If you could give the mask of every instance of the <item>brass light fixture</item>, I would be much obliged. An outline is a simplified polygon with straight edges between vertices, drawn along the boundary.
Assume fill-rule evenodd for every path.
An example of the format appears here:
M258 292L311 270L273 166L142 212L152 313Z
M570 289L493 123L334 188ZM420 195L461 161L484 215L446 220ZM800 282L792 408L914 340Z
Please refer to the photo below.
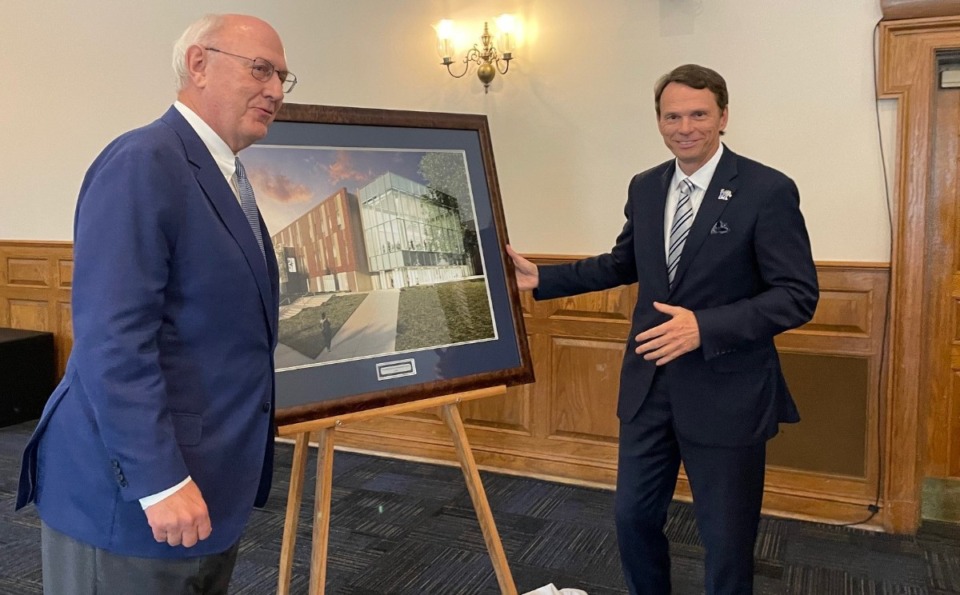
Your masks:
M484 93L488 92L490 84L498 72L504 75L508 72L510 61L514 58L513 54L515 41L515 20L512 15L504 14L496 19L498 49L494 44L494 40L485 21L479 47L475 44L466 53L462 61L464 68L458 75L451 67L455 62L454 58L456 33L453 21L444 19L436 26L437 36L437 50L442 60L441 64L446 66L449 74L455 78L461 78L467 74L471 63L477 64L477 75L484 86Z

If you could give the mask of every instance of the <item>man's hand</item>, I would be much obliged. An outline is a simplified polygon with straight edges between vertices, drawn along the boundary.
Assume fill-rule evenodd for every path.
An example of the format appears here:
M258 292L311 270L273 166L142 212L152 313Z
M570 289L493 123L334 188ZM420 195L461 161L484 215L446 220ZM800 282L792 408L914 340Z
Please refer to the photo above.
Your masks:
M513 261L515 266L517 286L522 291L532 290L537 288L539 284L539 274L537 265L524 258L514 251L510 245L506 246L507 253Z
M205 540L211 535L212 528L207 507L199 489L194 481L189 481L186 485L163 500L148 507L145 512L155 540L161 543L165 542L172 546L192 547L200 540Z
M676 306L654 302L655 309L671 316L671 320L638 334L635 338L638 344L635 352L649 361L654 360L657 366L663 365L682 355L698 348L701 344L698 324L695 316L692 311Z

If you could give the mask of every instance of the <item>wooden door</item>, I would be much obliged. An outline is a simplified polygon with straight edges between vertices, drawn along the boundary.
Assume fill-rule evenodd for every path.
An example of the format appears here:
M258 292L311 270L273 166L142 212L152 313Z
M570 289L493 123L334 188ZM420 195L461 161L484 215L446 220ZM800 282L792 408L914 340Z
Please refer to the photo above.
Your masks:
M926 399L925 417L926 424L923 472L927 478L960 478L960 223L960 194L957 174L960 140L960 89L938 89L934 91L930 144L931 173L928 198L926 258L924 264L925 306L922 374L927 380L927 389L920 399Z

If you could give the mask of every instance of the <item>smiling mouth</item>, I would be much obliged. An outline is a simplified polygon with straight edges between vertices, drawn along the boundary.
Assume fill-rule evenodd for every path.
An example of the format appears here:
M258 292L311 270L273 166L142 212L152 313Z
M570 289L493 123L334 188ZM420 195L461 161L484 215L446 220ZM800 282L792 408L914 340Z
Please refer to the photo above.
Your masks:
M266 119L271 119L275 117L275 112L266 108L258 107L252 108L254 109L259 118Z

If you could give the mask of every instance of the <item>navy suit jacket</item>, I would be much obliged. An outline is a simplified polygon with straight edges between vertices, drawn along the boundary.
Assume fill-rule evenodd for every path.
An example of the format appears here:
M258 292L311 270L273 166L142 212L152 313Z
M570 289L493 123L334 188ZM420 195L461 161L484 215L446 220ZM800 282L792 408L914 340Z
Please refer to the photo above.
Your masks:
M537 300L559 297L639 282L638 295L621 373L618 416L627 423L637 415L650 388L656 366L635 353L635 335L670 319L653 308L654 300L694 311L699 327L702 346L665 365L676 431L686 439L706 445L743 446L762 442L776 434L779 422L799 422L797 410L783 377L773 339L776 334L803 324L812 317L818 298L818 284L807 232L799 207L799 194L794 182L778 171L733 153L726 146L698 211L681 256L672 289L668 282L665 253L664 213L668 187L674 176L675 159L636 175L630 183L623 229L610 253L563 265L541 267Z
M115 139L94 162L83 181L76 212L72 301L74 345L63 380L52 395L24 452L17 506L35 501L42 519L53 528L80 541L123 555L162 558L208 555L225 550L238 540L254 505L264 503L272 475L272 416L274 400L274 354L278 322L278 277L276 261L266 228L260 224L266 252L265 258L233 192L205 145L177 110L172 108L158 120ZM211 537L189 549L156 543L138 500L177 484L190 474L208 505L213 529Z

